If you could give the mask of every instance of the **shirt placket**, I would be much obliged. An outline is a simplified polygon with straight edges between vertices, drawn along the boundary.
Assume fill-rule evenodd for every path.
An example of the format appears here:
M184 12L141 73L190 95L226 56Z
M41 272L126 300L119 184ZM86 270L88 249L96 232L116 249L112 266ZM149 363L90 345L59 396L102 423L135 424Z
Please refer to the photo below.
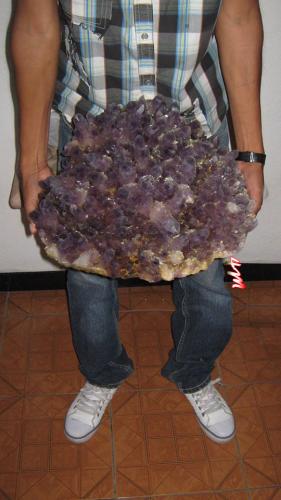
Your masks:
M147 98L154 98L156 89L155 80L155 54L154 45L153 12L153 4L152 0L144 0L140 1L134 0L134 17L138 59L139 78L141 93Z

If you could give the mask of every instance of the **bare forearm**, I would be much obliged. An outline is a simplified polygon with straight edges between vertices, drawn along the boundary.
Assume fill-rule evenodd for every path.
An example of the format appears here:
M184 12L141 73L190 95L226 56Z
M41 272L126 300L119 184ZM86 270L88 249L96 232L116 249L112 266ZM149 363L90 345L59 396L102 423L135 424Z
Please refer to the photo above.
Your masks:
M216 36L218 44L222 70L228 94L236 141L236 145L239 150L250 150L263 153L260 101L260 87L263 32L258 0L224 0L222 6L216 29Z
M51 0L44 15L41 11L42 18L46 20L40 22L40 16L32 15L19 4L16 13L13 25L11 44L12 56L15 69L17 92L19 108L20 128L19 138L20 142L20 166L23 176L39 169L46 164L46 156L48 135L49 115L55 86L60 38L60 31L56 4Z

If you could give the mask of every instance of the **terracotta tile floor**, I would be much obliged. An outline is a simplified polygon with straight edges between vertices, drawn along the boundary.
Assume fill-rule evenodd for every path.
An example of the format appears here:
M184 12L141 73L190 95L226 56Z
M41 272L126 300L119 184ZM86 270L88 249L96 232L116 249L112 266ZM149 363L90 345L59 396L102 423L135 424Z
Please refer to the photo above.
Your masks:
M258 500L281 499L281 281L269 282L248 282L246 290L232 289L234 329L232 339L217 363L213 377L221 376L222 382L220 389L232 407L237 421L237 437L226 445L217 445L203 435L187 402L174 386L160 376L159 372L172 345L170 333L170 317L174 307L169 286L148 286L144 288L120 288L121 317L120 322L121 337L135 363L136 371L118 391L97 433L88 443L77 445L70 443L63 435L63 423L66 410L83 382L72 346L65 291L16 292L0 293L0 499L47 500L101 499L184 500L254 499Z

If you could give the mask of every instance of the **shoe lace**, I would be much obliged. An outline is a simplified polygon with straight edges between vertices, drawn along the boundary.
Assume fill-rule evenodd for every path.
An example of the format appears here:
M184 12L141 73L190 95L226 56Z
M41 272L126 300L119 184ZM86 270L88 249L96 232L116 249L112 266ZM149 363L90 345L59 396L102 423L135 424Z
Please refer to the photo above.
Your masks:
M207 415L222 409L225 408L225 405L217 390L214 388L214 384L221 383L221 378L217 378L217 379L210 381L210 383L199 391L194 394L194 398L198 406L201 411L203 416Z
M112 389L99 387L88 383L86 383L84 387L80 390L79 396L75 405L72 413L77 415L77 416L85 414L85 413L92 416L98 416L105 402L111 397Z

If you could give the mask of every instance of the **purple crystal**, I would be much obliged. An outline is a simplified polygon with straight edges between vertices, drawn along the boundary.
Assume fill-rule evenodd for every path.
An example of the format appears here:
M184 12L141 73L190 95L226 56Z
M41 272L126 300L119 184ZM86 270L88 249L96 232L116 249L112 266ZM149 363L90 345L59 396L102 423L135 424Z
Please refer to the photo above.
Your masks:
M114 277L140 277L151 282L163 279L169 280L191 274L205 268L214 258L228 256L243 246L247 233L255 228L257 222L252 211L252 203L247 192L244 178L235 161L235 153L221 150L217 139L206 139L199 122L189 114L181 115L177 106L159 96L151 101L141 100L130 102L127 106L111 105L106 111L95 117L91 115L75 117L73 139L66 145L64 153L66 157L60 174L49 178L40 183L42 190L39 196L38 209L31 214L48 255L64 265L90 272L95 272Z

